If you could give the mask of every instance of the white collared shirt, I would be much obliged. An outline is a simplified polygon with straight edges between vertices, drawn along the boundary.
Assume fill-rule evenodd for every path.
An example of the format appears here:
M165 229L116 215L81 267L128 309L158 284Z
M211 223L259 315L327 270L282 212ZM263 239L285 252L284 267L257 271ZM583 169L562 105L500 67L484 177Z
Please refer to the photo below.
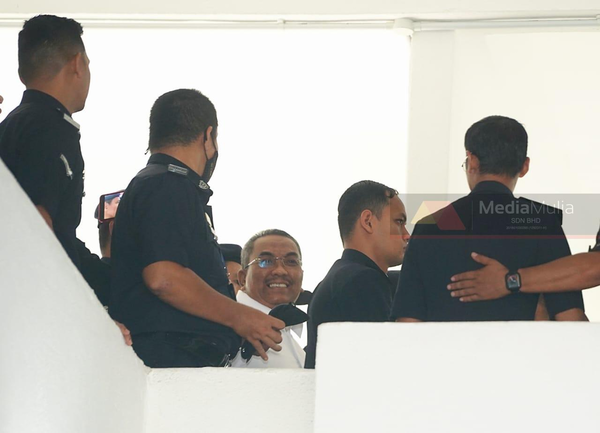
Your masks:
M292 334L292 330L298 337L301 337L302 331L302 324L290 327L286 327L281 331L282 339L280 345L282 349L278 352L271 350L267 350L268 361L264 361L260 356L253 356L248 363L242 359L240 353L236 356L232 363L232 367L261 368L304 368L305 352ZM268 314L271 310L270 308L261 304L250 297L243 291L239 291L237 295L237 301L241 304L248 306Z

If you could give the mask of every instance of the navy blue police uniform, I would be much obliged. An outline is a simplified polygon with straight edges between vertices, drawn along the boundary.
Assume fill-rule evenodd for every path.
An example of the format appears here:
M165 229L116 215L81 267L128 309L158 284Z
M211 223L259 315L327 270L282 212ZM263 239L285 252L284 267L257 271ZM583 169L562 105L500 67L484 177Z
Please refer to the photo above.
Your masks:
M112 317L125 324L131 332L134 350L150 368L224 366L239 350L240 338L230 328L184 312L164 302L151 292L144 282L142 273L147 266L160 261L174 262L194 272L216 291L234 300L233 290L228 281L224 260L214 232L211 208L208 204L212 191L199 175L180 161L165 154L158 153L151 156L146 167L137 174L124 192L114 224L112 243L112 257L113 279L110 310Z
M110 268L95 255L90 252L76 236L76 231L81 219L81 206L84 193L84 162L81 152L79 126L72 118L68 110L57 100L48 94L34 90L26 90L19 106L9 114L0 125L0 156L34 205L43 207L51 217L54 232L69 257L96 293L102 303L107 306L110 286Z

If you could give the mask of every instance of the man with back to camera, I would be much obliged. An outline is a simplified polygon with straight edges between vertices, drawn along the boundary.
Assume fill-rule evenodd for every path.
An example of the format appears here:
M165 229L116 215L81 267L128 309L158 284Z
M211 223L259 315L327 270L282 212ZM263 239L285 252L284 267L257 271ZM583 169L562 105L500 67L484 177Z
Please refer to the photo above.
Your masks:
M101 302L106 305L108 297L110 270L98 257L92 254L76 236L76 229L80 223L83 192L84 163L80 147L79 125L71 118L71 114L80 111L84 108L90 84L89 62L81 36L83 32L81 25L74 20L50 15L39 15L25 22L19 34L18 51L20 79L26 87L21 104L7 116L0 126L0 156L58 239L72 261L95 292Z
M492 302L473 304L462 303L448 292L447 284L453 274L473 266L469 252L476 250L501 258L513 269L544 263L571 254L562 227L562 213L558 209L513 196L513 191L519 178L527 174L529 167L527 152L527 133L519 121L501 116L492 116L483 119L471 126L465 136L466 160L464 166L471 193L437 212L423 219L415 226L404 262L392 312L392 318L402 322L427 321L488 321L533 320L540 296L521 293L519 278L513 271L506 281L512 296ZM545 301L550 317L556 320L586 321L581 292L545 296Z
M276 229L269 229L258 233L251 237L242 250L242 268L239 272L238 277L244 290L237 293L238 302L268 314L274 308L280 305L294 303L297 299L302 290L303 271L302 266L302 254L298 242L287 232ZM301 338L302 328L302 323L294 326L286 327L282 330L281 352L271 353L267 361L255 356L246 361L239 355L233 362L233 367L263 368L303 368L305 359L305 352L293 336L292 331Z
M151 110L149 146L151 153L147 166L136 175L124 192L114 226L112 252L113 282L110 308L111 314L131 331L134 350L148 367L187 367L226 366L239 349L240 336L251 342L263 359L268 359L263 345L278 351L282 338L279 331L286 325L281 321L249 307L237 303L229 286L223 259L212 224L212 212L207 203L212 193L207 183L215 169L218 152L216 111L210 100L196 90L181 89L165 93L157 99Z
M388 321L392 302L393 289L387 275L388 268L398 265L402 263L409 236L405 226L407 220L405 207L394 189L373 181L361 181L348 188L340 199L338 207L338 223L344 250L341 258L335 262L324 279L316 288L309 307L308 340L305 368L315 368L318 333L318 325L328 322L383 322Z
M540 293L545 294L566 291L575 291L600 286L600 230L596 236L595 244L588 252L565 257L537 266L516 269L521 284L520 291L524 293ZM510 272L500 261L472 252L472 259L485 266L481 269L462 273L451 277L453 282L448 285L448 289L453 291L452 296L458 298L462 302L469 302L499 299L512 293L506 287L506 275Z

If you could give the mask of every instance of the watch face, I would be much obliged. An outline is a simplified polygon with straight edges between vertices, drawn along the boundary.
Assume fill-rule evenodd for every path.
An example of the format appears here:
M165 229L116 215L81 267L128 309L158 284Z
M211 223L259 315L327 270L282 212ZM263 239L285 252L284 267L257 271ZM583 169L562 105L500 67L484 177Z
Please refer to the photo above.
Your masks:
M521 285L519 273L515 273L515 274L508 275L506 281L508 289L511 290L519 289Z

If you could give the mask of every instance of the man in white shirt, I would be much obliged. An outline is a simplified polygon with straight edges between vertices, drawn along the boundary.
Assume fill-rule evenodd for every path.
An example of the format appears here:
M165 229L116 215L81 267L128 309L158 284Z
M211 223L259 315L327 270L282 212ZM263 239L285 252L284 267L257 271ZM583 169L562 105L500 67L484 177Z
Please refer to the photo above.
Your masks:
M254 308L267 314L276 306L295 302L301 291L303 275L301 251L298 242L290 235L283 230L271 229L256 233L245 245L242 251L241 260L242 268L239 272L238 277L243 289L237 293L237 301L242 304ZM282 339L280 352L269 352L269 360L265 361L257 356L253 356L248 362L243 359L239 353L233 362L232 367L267 368L303 368L305 359L305 353L296 338L301 336L302 324L285 328L281 331Z

